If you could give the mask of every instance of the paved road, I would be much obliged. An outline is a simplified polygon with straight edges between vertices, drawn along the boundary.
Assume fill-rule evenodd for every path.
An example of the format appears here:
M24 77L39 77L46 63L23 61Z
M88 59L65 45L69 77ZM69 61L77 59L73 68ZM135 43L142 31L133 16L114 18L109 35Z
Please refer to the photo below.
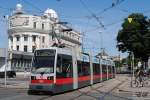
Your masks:
M3 87L3 84L0 84L0 100L150 100L149 95L148 97L147 92L139 92L147 89L145 88L131 88L128 86L130 81L130 77L129 76L119 75L114 79L112 79L107 81L83 88L73 91L61 94L51 96L47 94L41 94L41 93L34 95L28 95L27 93L28 79L17 78L15 79L9 79L8 83L9 83L7 88ZM1 83L3 79L0 79L0 81ZM148 87L147 91L149 91L150 90ZM21 86L23 88L20 88ZM17 88L18 86L19 88Z
M124 78L117 79L116 77L116 79L112 79L104 82L83 88L73 91L65 93L52 96L43 94L29 95L27 93L27 88L14 88L6 87L8 88L1 87L0 90L0 100L129 100L126 96L125 94L120 95L116 92L118 87L123 84L126 79ZM8 83L13 85L18 83L18 87L21 83L26 83L27 85L27 81L28 79L23 80L22 78L17 78L15 79L9 79ZM3 85L2 83L1 85Z
M71 92L66 93L52 96L48 95L41 94L33 95L29 95L27 94L27 90L23 89L6 89L2 88L4 89L0 89L0 100L129 100L124 98L113 94L112 96L110 92L110 94L106 94L102 92L97 90L93 90L91 91L85 92L82 90L78 90Z

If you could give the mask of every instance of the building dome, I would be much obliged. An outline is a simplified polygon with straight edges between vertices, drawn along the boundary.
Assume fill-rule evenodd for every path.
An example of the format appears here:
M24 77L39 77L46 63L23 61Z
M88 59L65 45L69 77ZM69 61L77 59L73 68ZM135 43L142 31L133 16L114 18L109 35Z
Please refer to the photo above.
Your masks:
M15 14L22 14L23 13L22 6L21 4L18 4L16 5Z
M22 10L22 5L21 4L17 4L16 6L16 10Z
M52 9L49 9L49 8L44 12L44 16L49 17L47 18L52 18L58 20L58 16L56 12Z

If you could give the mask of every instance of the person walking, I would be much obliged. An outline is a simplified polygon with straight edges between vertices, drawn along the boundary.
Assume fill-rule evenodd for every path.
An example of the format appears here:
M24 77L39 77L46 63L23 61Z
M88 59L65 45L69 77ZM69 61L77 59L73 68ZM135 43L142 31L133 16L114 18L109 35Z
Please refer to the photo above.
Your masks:
M144 71L142 67L138 72L137 75L139 82L140 86L141 84L143 88L144 84Z

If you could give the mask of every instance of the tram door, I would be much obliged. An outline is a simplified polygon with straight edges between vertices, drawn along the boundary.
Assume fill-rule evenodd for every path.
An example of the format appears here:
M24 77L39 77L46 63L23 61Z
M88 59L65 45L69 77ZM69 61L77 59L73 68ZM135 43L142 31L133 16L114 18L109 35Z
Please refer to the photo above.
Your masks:
M112 71L111 71L112 69L111 65L108 65L108 78L110 79L112 75Z
M102 76L103 80L107 80L107 65L103 65L102 63Z
M112 66L112 67L113 79L115 76L115 66Z
M78 75L78 84L79 88L82 87L86 86L90 84L91 84L90 68L90 59L88 54L82 54L83 59L79 61L77 61L77 65Z
M63 86L63 90L69 90L73 89L73 69L72 60L72 56L70 55L58 54L57 57L56 73L56 84L59 85Z

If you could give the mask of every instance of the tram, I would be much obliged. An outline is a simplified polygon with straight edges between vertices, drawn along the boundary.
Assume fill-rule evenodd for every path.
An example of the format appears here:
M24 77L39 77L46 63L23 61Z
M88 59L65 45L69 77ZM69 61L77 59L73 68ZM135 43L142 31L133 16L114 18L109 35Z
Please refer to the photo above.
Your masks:
M115 77L115 67L113 61L109 60L103 60L96 57L93 58L90 54L86 53L81 53L81 57L77 57L75 50L71 49L60 48L54 47L50 47L52 48L44 49L39 49L35 50L33 60L32 58L32 63L31 74L30 83L28 91L29 94L40 91L45 92L54 93L52 94L64 92L76 89L95 84L96 83L104 81Z

